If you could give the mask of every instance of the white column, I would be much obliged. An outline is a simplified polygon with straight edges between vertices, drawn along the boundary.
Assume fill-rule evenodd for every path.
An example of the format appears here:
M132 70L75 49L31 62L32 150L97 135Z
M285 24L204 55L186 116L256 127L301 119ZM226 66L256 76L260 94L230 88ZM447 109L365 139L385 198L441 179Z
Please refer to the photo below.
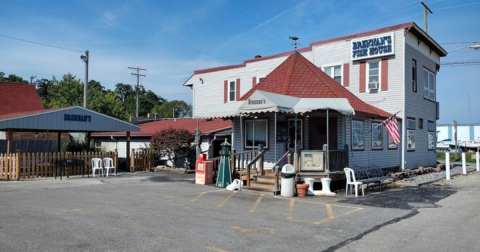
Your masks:
M447 151L445 154L445 158L446 174L446 180L450 180L450 152Z
M476 152L476 171L479 172L480 171L479 156L479 152Z
M467 174L466 169L466 154L464 151L462 154L462 174L466 175Z

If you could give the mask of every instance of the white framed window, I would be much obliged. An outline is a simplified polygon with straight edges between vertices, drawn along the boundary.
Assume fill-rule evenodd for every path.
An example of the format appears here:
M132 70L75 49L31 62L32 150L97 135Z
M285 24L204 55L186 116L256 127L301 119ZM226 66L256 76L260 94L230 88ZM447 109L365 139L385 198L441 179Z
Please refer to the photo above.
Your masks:
M381 71L381 67L380 60L377 60L373 61L367 61L367 70L366 74L367 82L367 86L370 92L378 92L380 89Z
M372 124L372 149L383 149L383 126L380 124L382 123L374 122Z
M342 79L343 73L343 65L341 64L339 65L325 66L323 67L323 71L338 83L343 85L343 77Z
M407 130L407 150L415 150L415 130Z
M352 120L352 149L355 150L364 150L364 122L362 121Z
M398 146L393 140L390 136L390 134L387 134L387 137L388 149L397 149L398 147Z
M412 90L413 92L417 92L417 63L415 59L412 59Z
M263 144L265 148L268 148L268 120L266 119L256 119L254 120L245 120L245 147L248 148L258 147L259 144Z
M234 80L230 81L229 82L228 91L229 97L229 101L236 101L236 81L232 81Z
M289 120L288 118L288 138L289 148L294 148L295 144L295 120L294 118L290 118ZM296 130L297 128L296 134L297 146L300 146L301 149L303 149L303 121L304 120L296 118L297 125Z
M424 94L424 98L433 101L435 101L435 77L434 73L424 68L423 74Z
M435 148L435 133L433 132L428 132L428 149L431 150Z
M415 130L416 128L416 122L415 118L407 118L407 126L406 124L407 129L411 129Z

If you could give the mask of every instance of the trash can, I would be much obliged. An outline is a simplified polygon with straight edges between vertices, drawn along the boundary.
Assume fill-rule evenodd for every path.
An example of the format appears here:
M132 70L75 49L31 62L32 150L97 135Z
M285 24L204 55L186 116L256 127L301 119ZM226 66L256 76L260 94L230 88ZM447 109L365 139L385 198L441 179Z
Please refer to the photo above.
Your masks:
M281 176L281 196L288 197L292 197L294 196L295 188L295 178L296 172L294 166L290 164L287 164L282 167Z

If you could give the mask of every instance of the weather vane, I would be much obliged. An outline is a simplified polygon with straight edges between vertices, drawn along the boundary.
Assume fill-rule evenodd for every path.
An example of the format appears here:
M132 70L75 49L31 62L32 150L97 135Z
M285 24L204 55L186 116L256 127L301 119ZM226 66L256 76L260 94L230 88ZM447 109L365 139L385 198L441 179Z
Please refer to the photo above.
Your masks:
M298 44L297 43L298 37L294 36L289 36L289 39L293 40L294 42L291 44L294 45L294 49L296 50L297 49L297 45L300 45Z

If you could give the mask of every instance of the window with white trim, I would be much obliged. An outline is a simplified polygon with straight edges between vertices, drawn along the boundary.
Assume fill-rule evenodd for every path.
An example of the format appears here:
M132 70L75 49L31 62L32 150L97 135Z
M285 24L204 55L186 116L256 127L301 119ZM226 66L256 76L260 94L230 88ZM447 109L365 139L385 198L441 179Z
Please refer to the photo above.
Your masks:
M406 124L407 129L411 129L415 130L416 128L416 123L415 118L407 118L407 126Z
M412 59L412 90L413 92L417 92L417 63L415 59Z
M323 67L323 71L333 79L340 84L342 84L342 65L337 65L333 66L329 66Z
M398 146L393 140L390 135L391 134L387 134L387 138L388 148L391 149L397 149L398 147Z
M380 62L379 60L377 61L371 61L367 62L367 79L368 83L380 83Z
M433 101L435 101L435 77L434 73L424 68L423 74L424 94L424 98Z
M382 123L373 122L372 125L372 149L383 149L383 126L380 124Z
M263 144L265 148L268 148L268 121L265 119L256 119L254 120L245 120L245 147L248 148L258 147L259 144Z
M407 150L415 150L415 130L407 130Z
M435 149L436 138L435 129L435 123L432 121L428 121L427 127L428 131L428 149L431 150Z
M364 148L364 122L362 121L352 120L352 149L355 150L363 150Z
M229 101L235 101L236 99L236 82L234 81L229 81Z

